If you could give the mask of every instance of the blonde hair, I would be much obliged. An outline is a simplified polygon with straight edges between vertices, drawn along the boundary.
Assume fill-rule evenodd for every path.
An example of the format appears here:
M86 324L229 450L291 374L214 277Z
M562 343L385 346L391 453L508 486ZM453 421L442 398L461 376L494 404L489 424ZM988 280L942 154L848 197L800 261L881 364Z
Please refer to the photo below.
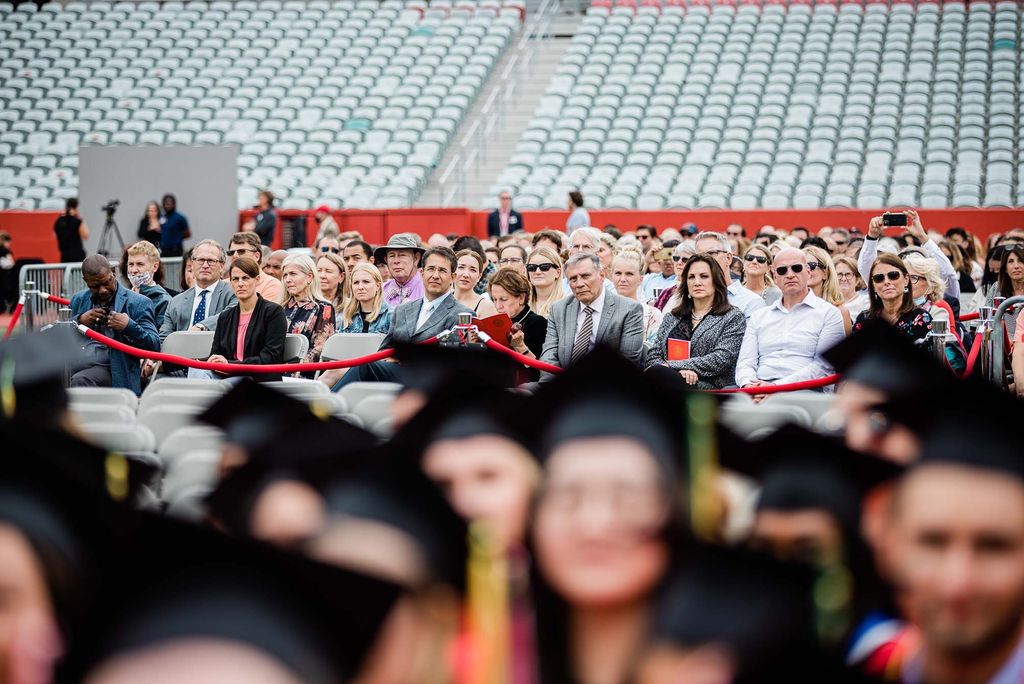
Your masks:
M155 265L160 263L160 253L154 245L148 241L143 240L131 245L127 248L127 253L130 255L136 255L141 254L150 258L151 262Z
M305 254L291 254L282 261L282 273L288 266L295 265L302 272L312 277L305 290L294 298L298 301L328 302L320 292L318 272L317 274L316 265L311 257ZM285 305L292 297L288 292L287 287L283 286L278 304Z
M934 259L911 253L903 259L907 267L913 269L917 275L924 276L928 285L928 289L926 295L929 301L934 302L941 301L945 292L945 285L938 264Z
M548 298L544 302L539 301L537 292L535 287L531 287L531 305L536 312L541 315L546 317L549 313L552 305L564 296L562 289L561 283L556 281ZM527 263L535 256L541 257L556 265L560 273L564 273L564 266L561 258L555 251L548 247L540 246L533 249L530 254Z
M635 261L637 265L639 274L642 275L646 274L646 261L641 250L638 246L628 245L620 249L613 257L612 263L614 264L614 260L620 258L624 258Z
M383 282L380 272L376 266L367 262L359 262L353 268L347 279L350 283L360 273L368 273L376 286L377 290L372 303L372 309L370 313L365 315L365 322L374 322L380 314L383 300ZM356 313L360 311L360 305L354 296L349 296L342 313L342 328L347 328L355 318Z
M772 276L772 264L774 256L768 247L758 244L752 244L742 253L745 265L745 257L752 252L757 251L763 256L767 258L766 267L766 271L764 275L764 279L766 287L775 287L775 282ZM745 268L744 269L741 284L745 284L746 277Z
M331 302L334 307L336 312L341 310L351 295L350 280L347 266L341 257L334 253L328 252L317 255L316 264L318 266L320 260L326 259L338 269L342 277L342 281L339 285L335 293L335 299Z
M824 250L818 247L812 246L807 246L802 251L807 255L811 257L816 261L825 265L825 276L822 286L822 299L836 306L844 303L844 299L839 289L838 280L835 269L834 263L830 255Z

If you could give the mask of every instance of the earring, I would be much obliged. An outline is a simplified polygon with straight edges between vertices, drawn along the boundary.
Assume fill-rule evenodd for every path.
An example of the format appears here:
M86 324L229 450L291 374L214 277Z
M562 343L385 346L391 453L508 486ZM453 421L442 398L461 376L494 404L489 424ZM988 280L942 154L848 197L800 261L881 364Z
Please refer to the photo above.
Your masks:
M909 287L905 287L905 292L909 292L910 288Z

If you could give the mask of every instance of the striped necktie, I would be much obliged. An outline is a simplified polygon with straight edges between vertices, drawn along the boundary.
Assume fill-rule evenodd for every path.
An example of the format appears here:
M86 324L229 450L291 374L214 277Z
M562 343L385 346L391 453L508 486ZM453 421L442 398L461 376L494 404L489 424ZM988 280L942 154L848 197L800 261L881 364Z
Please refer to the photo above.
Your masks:
M594 309L587 305L584 309L584 318L574 342L571 356L570 363L574 363L588 352L590 345L590 341L593 330L593 317Z

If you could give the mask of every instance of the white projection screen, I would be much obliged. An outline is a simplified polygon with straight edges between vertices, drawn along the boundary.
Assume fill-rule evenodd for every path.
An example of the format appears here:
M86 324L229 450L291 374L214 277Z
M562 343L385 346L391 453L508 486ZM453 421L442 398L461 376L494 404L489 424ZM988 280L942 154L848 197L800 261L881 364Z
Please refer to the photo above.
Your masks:
M154 200L160 202L163 194L170 193L176 196L178 209L188 219L193 237L185 242L186 249L200 240L210 238L223 242L238 228L237 193L238 189L237 168L238 146L84 146L79 148L79 209L90 230L86 248L88 253L96 253L106 214L101 209L109 200L120 199L115 218L126 246L138 240L137 232L147 201Z

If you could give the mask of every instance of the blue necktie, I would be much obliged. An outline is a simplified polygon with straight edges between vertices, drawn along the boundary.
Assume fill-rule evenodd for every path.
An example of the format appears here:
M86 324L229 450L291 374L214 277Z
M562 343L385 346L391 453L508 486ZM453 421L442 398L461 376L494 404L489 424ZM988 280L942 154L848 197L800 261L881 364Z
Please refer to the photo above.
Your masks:
M200 302L193 316L192 325L195 325L205 319L206 315L206 298L208 291L203 289L200 294Z

